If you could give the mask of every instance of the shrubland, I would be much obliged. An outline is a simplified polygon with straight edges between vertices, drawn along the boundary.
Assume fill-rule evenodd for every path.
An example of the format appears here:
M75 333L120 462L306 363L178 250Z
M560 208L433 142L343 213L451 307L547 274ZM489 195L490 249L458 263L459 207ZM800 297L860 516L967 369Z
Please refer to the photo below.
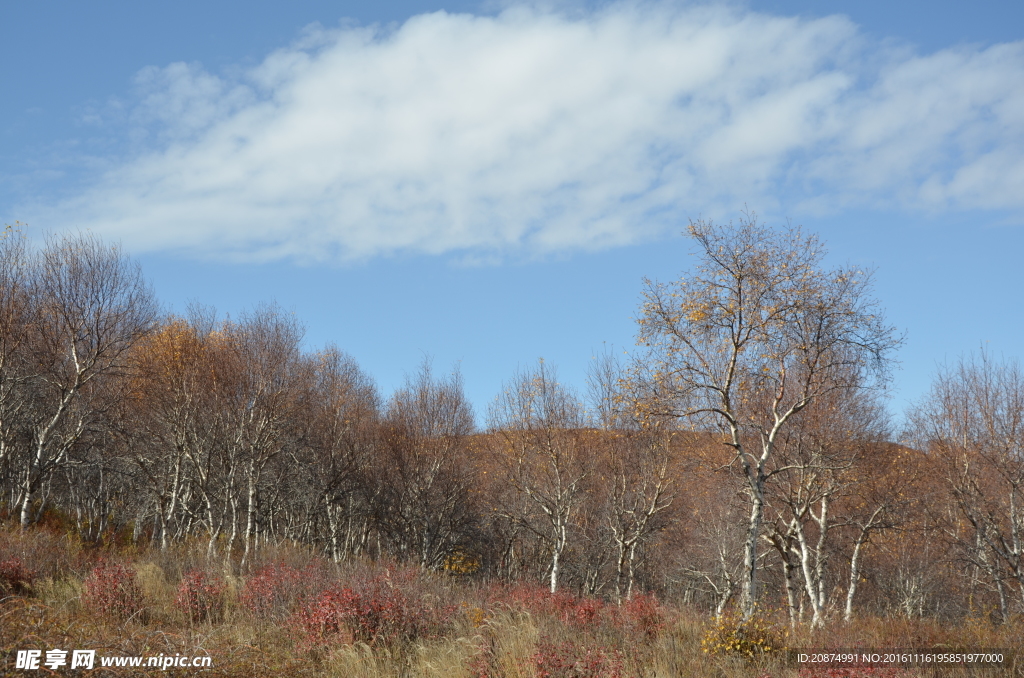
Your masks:
M13 668L13 651L20 649L96 649L100 655L209 655L213 664L203 674L230 676L411 676L551 678L616 678L660 676L743 678L977 675L973 672L929 672L919 669L798 669L789 653L798 648L1017 648L1024 642L1024 625L1014 619L1002 624L978 615L950 625L933 619L874 616L833 622L823 630L791 625L783 609L763 609L746 621L733 609L717 619L690 605L662 601L647 593L616 603L606 598L551 591L541 583L512 583L358 558L335 563L299 544L266 545L250 555L247 569L240 569L240 557L207 559L207 543L196 540L165 550L115 543L89 544L52 526L26 530L8 523L0 533L0 626L4 656L3 675L23 675ZM985 675L1018 675L1019 669L984 670ZM114 675L119 669L95 669L97 675Z

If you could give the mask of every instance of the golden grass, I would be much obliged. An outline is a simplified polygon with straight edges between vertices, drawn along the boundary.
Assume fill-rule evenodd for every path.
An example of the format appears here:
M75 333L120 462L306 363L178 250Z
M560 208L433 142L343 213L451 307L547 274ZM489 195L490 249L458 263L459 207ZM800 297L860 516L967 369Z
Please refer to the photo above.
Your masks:
M425 579L423 595L462 598L451 627L438 636L386 644L342 643L306 648L289 619L258 619L238 603L245 579L232 573L231 563L206 564L203 542L162 552L136 552L132 564L146 604L145 614L126 620L109 619L84 608L81 587L90 562L74 543L49 535L36 545L27 534L5 552L25 550L48 576L36 579L30 596L8 596L0 601L0 676L28 675L13 668L13 651L20 649L93 649L102 655L210 655L215 666L201 676L329 676L353 678L537 678L539 653L592 650L617 659L595 674L579 668L568 670L556 678L821 678L828 674L800 673L786 661L782 647L858 647L881 648L937 647L1018 649L1024 647L1024 619L996 626L980 616L952 625L929 620L866 617L850 624L834 622L815 634L800 626L793 635L780 615L762 617L754 635L740 642L728 621L717 623L685 608L671 614L665 628L652 637L637 635L610 624L572 625L546 613L524 611L494 593L442 579ZM227 585L223 614L212 620L193 621L174 605L181 576L197 565L224 575ZM1001 670L906 671L897 675L987 678L991 676L1024 676L1024 669L1013 667ZM259 556L261 562L284 561L303 568L314 557L301 549L280 548ZM96 669L88 675L175 675L174 669ZM335 576L347 581L373 565L353 563L332 570ZM49 554L60 561L54 565L41 562Z

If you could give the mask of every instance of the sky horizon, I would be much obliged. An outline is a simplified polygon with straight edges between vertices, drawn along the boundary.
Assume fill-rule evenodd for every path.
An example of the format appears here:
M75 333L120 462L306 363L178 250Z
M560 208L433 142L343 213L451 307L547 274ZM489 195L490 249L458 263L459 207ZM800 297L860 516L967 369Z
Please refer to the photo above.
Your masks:
M141 263L161 302L180 314L194 300L231 315L274 301L304 322L310 349L333 341L357 360L387 397L428 356L439 373L459 364L479 425L504 381L542 357L581 393L590 358L604 349L631 351L643 277L669 281L687 270L691 248L680 234L689 219L738 220L746 208L770 225L799 224L828 243L830 265L850 263L875 270L874 288L890 323L906 334L889 402L895 416L926 393L937 367L984 347L998 357L1022 356L1020 302L1024 204L1024 9L1001 2L902 4L766 0L746 3L615 2L603 3L326 3L181 3L172 9L108 2L89 9L70 2L5 6L1 14L13 29L0 72L12 105L0 113L0 218L26 223L29 235L86 229L121 244Z

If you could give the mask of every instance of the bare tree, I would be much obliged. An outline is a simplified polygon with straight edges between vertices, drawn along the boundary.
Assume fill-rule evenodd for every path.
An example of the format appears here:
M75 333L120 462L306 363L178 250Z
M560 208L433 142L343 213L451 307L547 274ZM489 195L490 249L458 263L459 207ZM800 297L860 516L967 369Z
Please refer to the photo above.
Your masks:
M798 579L802 581L802 599L810 603L812 629L824 626L826 610L834 585L829 561L840 554L840 537L853 518L844 512L858 503L843 500L855 492L853 487L863 474L860 462L871 446L878 444L886 431L884 412L870 392L854 390L836 390L818 398L777 438L773 468L768 473L777 478L767 493L770 520L766 527L766 536L780 555L792 623L798 621L794 590ZM859 542L879 526L878 514L868 519L858 538ZM854 569L863 543L854 547Z
M596 358L588 375L588 383L593 409L605 434L598 463L600 482L604 487L603 511L615 549L615 593L617 602L632 599L638 557L651 537L666 527L676 497L677 449L681 441L672 439L673 429L665 419L637 419L634 404L636 396L629 392L627 376L613 356L607 352Z
M370 481L368 477L375 458L380 405L376 388L371 379L361 371L355 360L332 345L312 356L313 368L312 392L306 400L304 418L307 444L297 464L305 471L305 483L309 497L308 514L303 520L305 533L308 539L314 538L313 525L321 512L326 520L324 534L328 551L336 562L346 556L360 554L367 545L372 526L372 512L361 491Z
M304 378L308 375L301 360L300 345L303 331L294 317L273 306L264 306L242 317L241 322L224 324L220 341L216 392L219 399L223 440L232 472L243 475L242 479L231 478L228 494L232 515L232 531L229 541L229 551L241 527L243 547L242 566L246 564L260 533L260 493L264 472L283 451L294 431L292 424L302 404L301 395L305 389ZM244 526L239 521L244 501ZM245 487L243 497L241 493L241 481Z
M97 397L103 393L97 382L106 377L123 375L129 366L129 350L154 327L156 304L138 265L123 255L118 247L106 245L91 235L67 235L50 241L39 254L33 275L31 291L39 308L30 339L31 358L35 367L31 398L31 449L23 471L20 495L20 516L22 527L30 524L32 502L35 494L52 472L66 462L72 449L89 430L100 411L109 405Z
M407 380L391 399L385 420L386 434L377 476L383 488L378 519L382 529L390 538L398 554L405 558L413 558L421 568L437 569L459 548L467 549L476 518L471 499L473 476L466 449L467 438L474 428L472 409L465 398L460 374L456 371L447 379L435 379L429 364L425 362L416 376Z
M670 435L662 431L636 431L617 433L611 442L611 448L602 458L602 476L608 487L605 514L616 550L615 594L618 601L631 599L633 595L638 557L651 538L666 527L671 517L669 513L675 500L675 477L673 473Z
M752 215L738 225L723 226L703 221L691 222L688 233L697 245L698 262L694 272L673 283L647 282L639 323L639 342L649 350L645 378L654 412L688 419L695 428L721 430L742 473L749 503L741 600L744 618L752 616L758 595L757 576L758 548L765 508L765 488L778 436L808 404L831 391L864 388L871 377L882 375L892 350L900 343L892 328L885 325L877 304L870 296L870 274L853 268L821 269L825 250L816 237L794 229L777 232L760 225Z
M741 555L743 548L742 518L745 508L728 485L717 481L719 475L698 469L688 499L692 504L690 528L682 545L683 552L676 554L675 559L685 587L684 601L706 602L719 620L734 600L742 580Z
M541 360L536 369L518 374L504 389L492 408L490 416L491 427L495 434L494 456L506 479L524 502L504 507L508 517L538 537L549 553L548 577L551 592L557 591L563 556L569 542L576 511L584 499L584 483L592 469L591 446L588 442L582 405L572 392L557 382L552 369Z
M996 362L985 352L976 358L960 360L956 365L943 369L936 378L930 394L912 417L924 445L943 463L945 479L959 512L969 529L961 531L955 524L949 530L955 541L979 571L985 574L998 594L1001 614L1004 619L1011 613L1006 581L1018 587L1024 605L1024 375L1016 361Z
M859 447L850 483L849 491L843 503L842 514L846 529L851 535L852 543L849 559L848 582L844 606L843 619L848 622L853 618L854 600L865 569L865 556L879 535L906 528L913 520L923 518L921 508L931 498L921 485L930 464L920 452L897 445L880 441L868 442Z
M30 288L31 282L30 261L24 237L9 225L0 237L0 478L14 478L17 474L13 459L19 436L24 430L29 399L25 397L25 386L34 376L34 363L30 360L27 344L38 308ZM16 485L4 483L0 491L16 491Z
M206 502L207 526L212 531L213 508L209 490L208 464L212 439L209 429L210 394L214 385L210 378L213 371L209 335L212 330L212 317L196 309L189 318L170 317L135 350L135 390L145 394L132 418L134 422L132 449L141 482L151 495L154 526L153 538L165 549L171 540L182 536L196 517L196 507L188 505L191 497Z

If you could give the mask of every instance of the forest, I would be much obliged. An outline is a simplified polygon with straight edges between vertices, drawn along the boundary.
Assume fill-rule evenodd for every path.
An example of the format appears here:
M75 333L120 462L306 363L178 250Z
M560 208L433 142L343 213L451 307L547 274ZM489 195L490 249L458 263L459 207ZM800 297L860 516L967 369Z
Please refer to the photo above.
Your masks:
M38 247L9 227L0 243L0 626L9 674L17 650L75 641L141 655L160 631L168 654L198 647L214 657L210 675L457 675L476 676L777 675L961 675L900 669L797 669L776 655L787 647L1011 647L1019 641L1024 592L1024 377L1015 361L977 352L939 369L927 396L899 417L889 411L886 394L903 340L873 295L870 271L825 265L826 247L815 235L796 228L771 229L749 218L736 225L692 221L686 232L697 256L677 281L643 281L635 348L629 356L598 355L586 384L568 385L542 360L510 376L486 413L475 413L463 392L461 375L424 363L390 396L341 347L306 348L300 319L271 303L227 318L197 304L182 315L165 315L138 265L118 247L87 234L57 235ZM389 616L367 601L385 598L402 611Z

